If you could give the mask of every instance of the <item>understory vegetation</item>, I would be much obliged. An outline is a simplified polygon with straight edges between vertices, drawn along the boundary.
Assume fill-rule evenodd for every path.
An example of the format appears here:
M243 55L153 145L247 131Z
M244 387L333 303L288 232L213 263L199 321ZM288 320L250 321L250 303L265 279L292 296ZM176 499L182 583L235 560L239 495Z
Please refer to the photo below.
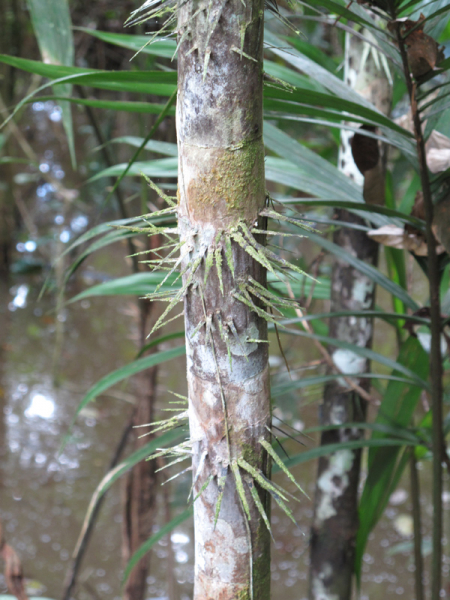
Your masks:
M270 502L295 528L297 512L309 507L311 515L304 553L309 553L309 585L300 592L311 600L377 598L375 586L366 591L364 563L371 537L399 486L411 486L407 538L389 551L409 556L416 600L447 598L449 541L445 505L450 468L447 440L450 429L448 378L450 251L450 7L446 0L306 1L266 5L248 0L147 1L141 6L106 7L91 23L84 1L30 0L21 4L21 23L30 22L41 54L2 46L0 167L6 175L0 198L4 226L0 232L5 280L38 271L41 295L51 296L56 316L79 302L114 296L132 297L137 349L134 359L100 376L83 395L61 447L74 443L76 418L113 386L120 390L132 375L138 382L131 408L123 403L123 431L114 432L111 465L91 496L63 586L63 598L77 597L80 566L107 491L121 478L123 489L122 595L130 600L144 599L151 570L151 552L163 538L195 514L196 558L195 598L270 598L270 540L277 537L271 522ZM42 182L67 214L88 213L91 227L54 240L44 239L16 190L24 176ZM42 167L41 151L23 124L37 102L58 108L59 143L71 161L71 183ZM107 279L76 291L78 272L97 255L117 257L117 247L129 273L118 276L113 264ZM9 593L26 598L19 560L5 533L1 550ZM187 354L188 387L162 391L158 385L158 371ZM155 529L158 498L167 506L183 493L188 503ZM235 578L213 570L229 545ZM63 328L56 327L54 378L64 343ZM35 258L23 260L13 248L31 241ZM319 416L305 430L303 413L313 406ZM6 10L11 33L16 9L12 0ZM96 150L96 164L84 160L87 147ZM306 487L306 470L314 469L314 486ZM424 517L432 508L431 527L425 531ZM175 587L166 593L170 600L180 597Z

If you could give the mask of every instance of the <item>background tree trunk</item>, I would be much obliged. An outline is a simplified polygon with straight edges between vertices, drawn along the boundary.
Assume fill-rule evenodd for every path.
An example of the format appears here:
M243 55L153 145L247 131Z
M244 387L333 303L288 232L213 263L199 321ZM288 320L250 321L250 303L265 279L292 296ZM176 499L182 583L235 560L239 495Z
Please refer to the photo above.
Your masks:
M262 82L263 2L258 0L201 1L182 4L178 16L178 37L182 42L179 50L177 124L179 155L179 230L186 249L184 283L187 288L185 303L190 434L193 450L194 496L213 477L194 505L195 547L194 600L208 599L235 600L255 597L261 600L270 598L270 540L268 531L250 495L253 482L249 474L236 464L242 457L253 467L268 475L270 461L258 440L269 440L270 406L267 343L248 343L247 339L267 340L267 323L232 295L250 275L262 285L266 284L266 270L228 236L243 223L250 229L262 220L259 213L265 206L264 151L262 136ZM242 496L237 490L236 481L248 500L250 521L244 514ZM259 497L268 515L269 494L258 488ZM215 261L205 280L205 265L213 252ZM224 493L216 526L214 522L221 489Z
M133 553L151 536L155 512L157 476L155 472L157 465L155 461L142 461L128 472L123 488L123 511L124 515L123 526L122 551L123 561L126 566ZM153 367L141 375L138 379L137 405L133 417L133 425L139 425L154 422L154 407L156 391L157 367ZM145 596L147 584L146 580L149 568L150 554L146 554L139 562L131 573L124 587L123 594L124 600L142 600ZM136 450L149 442L149 436L134 441L134 450ZM140 436L145 433L145 429L134 430L133 436Z
M158 467L155 461L141 461L127 473L122 490L123 494L122 558L125 566L139 547L152 535L152 529L155 519L158 475L156 471ZM132 416L133 426L141 427L134 431L133 440L134 452L149 442L153 436L146 435L142 437L150 428L142 428L143 423L151 424L155 419L155 405L157 392L158 365L138 374L137 383L136 406ZM123 590L123 600L143 600L146 594L147 582L147 577L150 565L150 553L147 553L134 568L127 580ZM145 300L137 300L139 323L138 321L139 347L143 348L146 342L148 322L151 318L154 306ZM160 240L158 235L148 239L149 252L158 245ZM153 253L149 253L148 258L154 257ZM157 347L152 350L157 351Z
M360 471L361 451L343 450L319 459L315 496L315 507L310 545L310 600L349 600L351 595L355 542L358 525L358 486ZM386 114L390 113L390 87L386 74L370 53L362 65L365 44L361 39L346 34L346 82L374 104L378 110ZM362 176L352 157L352 132L342 131L339 164L340 169L363 187L365 203L384 204L384 173L382 153L377 152L377 141L358 136L364 147L359 152L362 158L369 161ZM357 311L373 309L375 298L375 285L370 279L343 261L336 260L332 274L330 311ZM334 425L365 420L366 402L346 386L344 381L337 379L325 387L321 416L321 425ZM330 336L366 348L372 346L373 319L350 317L330 318ZM334 242L349 251L360 260L376 266L378 258L378 244L369 238L365 232L344 227L334 233ZM370 371L370 361L344 349L335 349L332 355L335 363L344 373L366 373ZM340 428L323 432L321 438L322 445L364 438L364 430ZM335 217L339 220L364 225L364 220L344 210L338 210ZM369 390L371 380L361 379L356 382L364 389ZM354 144L353 150L358 151Z

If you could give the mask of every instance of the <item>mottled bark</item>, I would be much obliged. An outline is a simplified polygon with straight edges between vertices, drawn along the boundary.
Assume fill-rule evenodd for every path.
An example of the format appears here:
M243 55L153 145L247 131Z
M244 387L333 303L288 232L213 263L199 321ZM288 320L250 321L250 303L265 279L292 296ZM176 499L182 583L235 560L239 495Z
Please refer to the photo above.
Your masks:
M349 600L351 596L355 543L358 524L358 497L357 493L360 471L361 451L344 450L319 459L315 498L315 508L310 545L310 600ZM385 74L370 55L362 66L361 61L365 44L357 38L346 36L346 82L387 115L390 109L390 88ZM375 300L375 285L370 279L343 261L337 259L333 267L330 312L372 310ZM339 378L325 387L321 418L321 425L338 425L344 423L365 421L366 403ZM358 171L352 157L351 141L348 132L342 132L339 162L340 169L363 186L363 195L367 204L384 204L384 177L382 152L376 165L364 172L364 176ZM330 336L366 348L372 347L373 319L350 317L330 318ZM378 245L363 232L343 227L334 233L334 242L358 258L372 265L377 265ZM349 350L335 349L332 354L333 361L342 372L354 374L369 372L370 362ZM360 439L365 434L356 428L341 428L323 432L321 439L322 445ZM364 220L341 209L335 213L338 220L364 225ZM362 388L368 390L371 383L366 379L355 380Z
M210 476L215 476L194 504L195 546L195 571L194 600L231 600L251 598L262 600L270 598L270 537L250 494L251 479L245 471L240 471L250 511L250 522L245 516L232 467L241 458L268 475L268 458L258 440L270 438L266 426L270 425L269 378L267 343L246 342L250 339L267 340L267 323L233 296L240 282L251 276L264 286L266 282L266 271L241 247L227 238L227 234L242 221L250 230L256 222L262 226L259 214L265 203L264 152L262 137L262 77L263 5L262 0L212 0L182 4L178 18L178 35L184 37L179 50L177 122L179 157L179 231L189 251L184 266L195 264L208 248L215 248L216 264L205 277L205 261L203 257L185 297L185 311L190 434L193 445L194 494L198 494ZM214 521L219 492L218 479L227 475L223 498L216 526ZM259 488L259 496L268 513L269 500L265 492ZM192 274L189 269L183 277L185 283ZM220 273L224 290L220 291Z

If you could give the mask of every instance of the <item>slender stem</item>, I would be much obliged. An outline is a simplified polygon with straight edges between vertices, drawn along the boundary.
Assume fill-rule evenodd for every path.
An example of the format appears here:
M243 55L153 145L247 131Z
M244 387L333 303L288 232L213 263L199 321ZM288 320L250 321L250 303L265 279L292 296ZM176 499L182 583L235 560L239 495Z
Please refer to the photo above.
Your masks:
M97 119L94 112L90 106L86 105L85 107L85 111L90 121L101 148L102 153L107 166L111 168L114 164L111 155ZM114 186L114 182L113 178L110 178L117 201L118 208L122 219L127 219L128 217L125 203L120 186ZM139 273L139 263L136 254L137 250L133 241L131 238L127 238L127 244L131 257L134 273ZM88 99L82 86L77 86L78 91L82 99Z
M106 494L104 494L98 501L96 506L92 514L89 524L78 541L76 548L72 557L72 561L66 574L63 591L61 596L62 600L69 600L73 589L76 583L78 572L96 522L98 516ZM107 473L117 465L124 450L129 436L133 428L133 418L131 418L126 425L124 429L121 437L112 457Z
M420 490L416 459L413 448L411 453L410 462L410 475L411 485L412 507L412 512L414 532L414 547L415 569L415 588L416 600L425 600L423 581L423 567L422 544L421 516L420 503Z
M432 429L433 437L432 441L433 455L433 519L432 568L431 572L432 580L431 600L439 600L441 587L442 573L442 531L443 523L442 500L442 448L444 447L442 413L442 361L440 344L441 330L440 297L439 299L440 278L438 258L436 251L436 241L432 232L433 212L433 204L426 158L422 126L417 105L416 90L416 83L413 82L409 67L405 43L400 31L400 24L397 23L396 32L410 101L419 166L420 177L423 195L426 220L426 234L428 250L428 270L430 301L431 333L430 366L430 383L433 420Z
M148 142L153 136L161 123L167 115L177 96L177 91L175 90L169 98L163 109L140 146L133 155L127 165L127 166L117 179L113 187L104 200L102 210L107 203L112 194L114 193L124 177L126 176L129 170L136 160L141 152L145 147Z

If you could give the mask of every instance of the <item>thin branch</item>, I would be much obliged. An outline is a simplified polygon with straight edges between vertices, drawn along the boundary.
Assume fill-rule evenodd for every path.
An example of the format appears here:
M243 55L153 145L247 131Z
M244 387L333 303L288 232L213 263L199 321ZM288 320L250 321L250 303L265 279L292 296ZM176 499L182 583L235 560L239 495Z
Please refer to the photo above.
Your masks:
M396 34L402 60L404 74L411 105L411 110L414 129L426 220L426 236L428 248L428 270L430 299L431 335L430 362L430 380L432 413L433 421L432 425L433 469L433 531L431 579L432 583L431 600L439 600L442 580L442 531L443 523L442 500L442 450L444 446L442 412L442 360L440 343L441 337L440 286L440 277L438 257L436 251L436 241L432 230L433 216L433 203L425 150L425 145L416 94L416 85L413 81L408 62L406 46L400 30L402 23L396 23ZM392 15L394 22L396 16Z
M107 167L112 167L114 164L105 139L104 138L99 124L95 114L91 107L85 104L85 111L91 123L100 146ZM110 177L111 184L115 194L120 214L122 219L128 219L129 216L127 212L126 207L121 188L118 185L114 186L114 181L112 177ZM131 237L127 237L127 243L133 266L133 273L139 273L139 263L136 254L136 247ZM77 88L79 94L82 99L87 99L87 96L82 86L78 85Z
M420 489L416 458L412 447L410 461L410 475L411 487L412 509L413 524L414 532L414 549L415 571L415 588L416 600L425 600L424 589L424 572L423 567L422 544L421 516L420 501Z
M313 338L313 343L319 351L330 368L335 372L341 375L348 386L354 390L358 395L366 401L373 404L374 403L378 404L378 401L374 398L365 390L351 379L346 376L335 364L331 356L326 349L317 339ZM297 315L301 320L302 325L307 332L313 335L314 333L309 322L305 318L300 308L294 308ZM293 299L295 299L295 297L289 282L286 281L289 296Z
M88 546L89 540L94 528L95 523L106 495L105 493L99 499L93 512L88 526L84 531L82 536L78 541L74 553L72 557L72 561L66 574L62 596L62 600L69 600L74 587L84 554ZM133 428L133 418L131 418L124 429L118 445L115 450L109 466L108 472L116 467L125 448L129 435Z
M39 168L39 159L27 140L13 120L10 120L7 125L7 129L15 138L25 155L36 168ZM78 194L77 191L64 187L59 180L58 180L49 173L41 172L40 170L40 176L49 183L51 184L56 194L65 201L72 202ZM10 114L3 101L2 97L0 95L0 112L4 113L9 118Z

